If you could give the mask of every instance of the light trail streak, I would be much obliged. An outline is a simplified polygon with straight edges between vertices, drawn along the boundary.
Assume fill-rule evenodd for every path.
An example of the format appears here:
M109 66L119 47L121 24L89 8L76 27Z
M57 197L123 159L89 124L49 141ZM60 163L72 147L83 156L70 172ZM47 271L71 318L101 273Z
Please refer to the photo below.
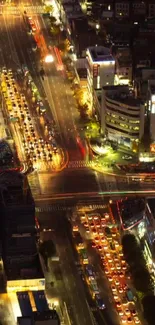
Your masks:
M145 191L136 191L132 190L134 191L128 191L126 192L122 191L112 192L114 191L106 192L99 192L101 193L95 192L87 192L69 193L61 193L63 194L57 193L50 195L52 196L42 194L41 196L37 196L35 197L35 201L45 201L52 200L77 199L81 199L88 198L86 199L93 198L100 198L103 196L114 197L129 196L142 196L144 197L151 196L155 197L155 191L151 190Z

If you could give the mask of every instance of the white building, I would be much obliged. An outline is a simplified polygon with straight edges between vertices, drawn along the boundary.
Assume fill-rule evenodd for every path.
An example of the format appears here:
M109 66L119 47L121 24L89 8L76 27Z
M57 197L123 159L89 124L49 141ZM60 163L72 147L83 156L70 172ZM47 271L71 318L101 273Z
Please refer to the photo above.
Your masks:
M89 81L90 89L100 89L104 86L109 85L114 85L115 65L115 61L113 57L110 53L110 49L102 46L95 46L93 47L89 47L87 50L86 54L89 66Z
M112 140L132 148L133 142L139 142L143 135L144 131L144 119L145 111L144 106L141 101L133 97L130 93L128 86L107 86L102 88L101 111L101 129L102 133L106 135L108 139Z

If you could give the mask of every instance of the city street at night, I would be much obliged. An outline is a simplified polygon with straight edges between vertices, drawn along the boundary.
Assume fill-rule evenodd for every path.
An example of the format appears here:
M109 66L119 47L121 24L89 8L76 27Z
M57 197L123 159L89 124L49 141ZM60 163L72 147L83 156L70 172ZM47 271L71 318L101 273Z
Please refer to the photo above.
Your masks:
M154 62L155 51L151 46L151 32L154 36L155 1L143 1L140 5L138 0L128 1L96 1L81 3L81 1L35 0L21 2L0 3L0 96L1 100L0 125L0 180L1 184L0 197L0 207L2 212L0 237L1 255L1 279L3 283L0 294L0 325L26 324L25 319L34 324L41 322L59 325L154 325L154 285L155 281L154 248L155 238L154 233L154 201L150 201L155 195L155 143L154 120L155 113ZM142 54L148 48L150 53ZM141 48L145 38L145 47Z

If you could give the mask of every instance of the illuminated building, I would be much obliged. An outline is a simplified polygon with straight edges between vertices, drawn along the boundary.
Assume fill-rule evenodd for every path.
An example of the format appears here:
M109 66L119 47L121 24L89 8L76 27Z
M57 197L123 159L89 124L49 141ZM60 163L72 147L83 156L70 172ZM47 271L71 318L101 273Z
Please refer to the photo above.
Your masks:
M101 130L104 135L110 140L112 140L127 146L132 149L133 144L136 140L137 144L143 135L144 131L144 119L145 111L143 103L139 100L134 98L128 86L106 86L102 88L101 109L100 113L101 125Z
M93 89L101 89L103 86L108 85L114 85L115 64L115 61L113 57L110 53L110 49L102 46L93 46L95 47L90 47L88 48L86 53L89 66L89 82L91 86L90 88Z

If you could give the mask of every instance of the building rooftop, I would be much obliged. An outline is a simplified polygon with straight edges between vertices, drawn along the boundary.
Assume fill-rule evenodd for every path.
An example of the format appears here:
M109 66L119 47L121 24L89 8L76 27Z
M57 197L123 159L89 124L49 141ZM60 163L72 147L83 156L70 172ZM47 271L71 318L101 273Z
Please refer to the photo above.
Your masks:
M11 280L16 280L39 279L43 279L44 277L39 258L39 257L36 251L36 255L32 256L28 255L29 256L18 256L14 258L5 258L4 261L4 267L6 275L8 281Z
M129 87L127 86L121 85L123 86L117 85L119 86L104 86L103 88L106 92L106 96L110 99L120 102L123 104L130 105L128 106L134 107L138 107L144 102L141 99L137 98L135 98L133 93L130 93Z
M36 324L41 325L60 325L60 320L58 315L56 311L57 310L48 310L48 311L40 313L38 312L33 312L32 317L18 317L17 319L17 323L20 325L32 325Z
M110 53L110 49L103 46L92 46L94 47L89 47L88 50L90 54L92 61L95 62L112 61L114 61L114 59L112 55Z
M25 255L32 255L36 254L37 251L35 237L27 234L22 235L16 234L15 234L11 236L13 237L7 238L5 239L3 247L4 247L4 254L6 257L11 256L11 257Z
M6 171L1 174L0 181L0 195L1 199L6 206L12 205L33 204L35 204L34 203L30 189L26 178L22 176L23 175L16 171Z
M135 98L129 95L130 96L126 95L128 96L124 96L123 92L122 94L118 95L117 94L109 96L107 96L116 101L122 102L120 103L133 107L139 107L140 105L141 103L142 105L142 100L140 99Z

